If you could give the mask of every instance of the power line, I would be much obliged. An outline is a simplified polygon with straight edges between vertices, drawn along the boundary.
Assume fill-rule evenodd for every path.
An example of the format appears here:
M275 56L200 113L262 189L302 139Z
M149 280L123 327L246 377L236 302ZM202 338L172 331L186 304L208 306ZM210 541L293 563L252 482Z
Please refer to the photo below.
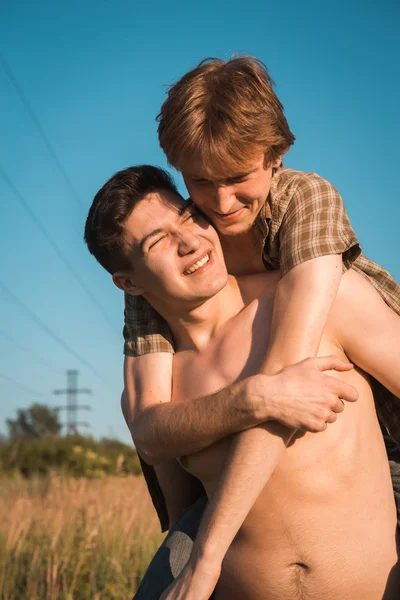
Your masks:
M78 354L64 341L39 317L21 300L7 287L5 283L0 280L0 287L7 295L11 297L14 303L21 309L42 329L65 350L92 372L115 393L117 393L109 383L108 381L103 378L102 374L85 359Z
M44 394L33 389L27 387L21 384L12 378L1 373L0 374L0 378L1 378L12 383L18 387L22 390L30 394L36 395L37 396L44 397Z
M115 330L113 325L106 313L97 301L96 297L92 293L88 287L78 274L47 231L28 203L7 175L0 165L0 176L10 188L21 205L30 216L42 234L46 239L61 260L92 302L97 308L112 329L119 337L120 333Z
M35 125L49 153L55 162L67 186L77 202L79 204L80 208L86 210L86 208L84 204L62 164L48 138L28 99L13 72L2 54L0 52L0 60L8 77L15 89L19 97L21 102Z
M0 329L0 336L16 346L23 351L32 357L38 362L44 365L53 372L59 375L62 374L62 371L57 369L57 368L45 359L20 343L20 342L11 336L6 332Z

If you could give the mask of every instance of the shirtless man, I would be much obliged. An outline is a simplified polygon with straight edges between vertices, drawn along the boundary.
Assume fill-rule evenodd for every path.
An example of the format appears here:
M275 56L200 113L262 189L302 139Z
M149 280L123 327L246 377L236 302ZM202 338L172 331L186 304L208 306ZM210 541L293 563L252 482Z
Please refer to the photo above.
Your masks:
M229 437L181 460L186 470L202 481L211 502L200 530L189 569L192 585L175 588L167 598L207 598L207 590L193 582L210 579L216 582L222 564L222 570L215 594L216 600L291 600L295 598L337 600L359 600L397 599L400 582L396 541L396 512L386 454L376 414L367 371L395 394L400 395L398 374L400 363L400 321L370 285L358 274L351 272L344 276L321 340L319 354L331 354L341 359L349 358L361 368L341 372L339 378L360 390L359 402L349 404L336 423L333 413L328 420L333 424L323 433L298 435L275 422L259 427L263 447L249 445L235 470L239 484L224 495L225 474L231 466L227 460L233 438ZM211 394L224 387L257 373L268 347L268 336L279 273L272 273L236 278L227 274L218 237L214 229L187 204L169 190L155 188L136 202L130 214L115 231L114 246L97 244L96 257L103 266L116 254L113 270L113 281L122 288L127 271L116 267L121 250L134 275L136 293L142 294L166 320L173 333L177 350L174 361L173 402L187 401L201 394ZM88 222L93 236L85 236L92 252L90 241L102 235L101 195L92 207ZM251 482L262 463L268 463L270 479L262 489L246 486L246 476ZM382 329L393 332L381 346ZM218 511L222 503L222 518Z
M261 62L251 57L235 57L227 61L216 59L206 60L184 75L169 89L158 118L159 141L169 163L181 172L192 201L209 219L218 231L229 273L239 276L279 269L281 279L277 289L268 353L262 366L265 406L264 420L271 417L293 426L284 418L296 417L296 428L314 432L326 424L310 412L310 390L317 397L323 397L325 377L309 357L314 357L343 272L351 268L366 277L396 313L400 315L400 287L386 271L363 255L339 194L332 184L314 173L305 173L281 166L282 160L295 140L268 72ZM143 461L143 470L164 531L181 509L172 513L166 506L176 494L177 485L171 467L159 462L196 451L199 441L211 443L224 436L250 427L250 419L231 391L214 398L212 413L206 397L200 397L191 403L170 403L174 341L166 323L130 285L128 275L125 279L125 388L123 406L134 443ZM396 461L393 448L400 445L400 403L393 397L376 389L373 384L379 418L386 432L390 433L389 456ZM391 462L393 484L400 503L400 465ZM248 390L235 386L241 398L248 396ZM147 588L144 599L157 594ZM160 572L152 574L153 581L160 581Z

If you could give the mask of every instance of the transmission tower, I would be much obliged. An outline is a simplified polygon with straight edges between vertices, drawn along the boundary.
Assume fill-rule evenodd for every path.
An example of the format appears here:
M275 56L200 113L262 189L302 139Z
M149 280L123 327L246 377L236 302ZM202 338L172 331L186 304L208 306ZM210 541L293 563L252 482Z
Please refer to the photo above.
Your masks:
M57 410L61 410L65 409L67 417L66 432L67 435L75 435L78 431L78 426L90 427L88 422L82 422L78 421L78 410L91 410L91 406L87 405L79 405L77 400L78 394L84 393L85 394L91 394L92 390L85 388L78 388L78 370L66 370L67 377L67 385L66 389L60 389L52 391L56 395L61 395L66 394L67 398L67 402L65 406L61 406L57 407Z

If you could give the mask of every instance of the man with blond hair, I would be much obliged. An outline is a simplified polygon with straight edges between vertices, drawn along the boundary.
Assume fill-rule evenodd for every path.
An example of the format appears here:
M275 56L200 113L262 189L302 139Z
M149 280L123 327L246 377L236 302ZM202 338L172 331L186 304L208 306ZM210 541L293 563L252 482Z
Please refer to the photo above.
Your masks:
M216 600L291 600L295 597L333 599L352 598L397 600L400 581L396 540L397 518L387 459L367 371L392 393L400 395L398 376L400 364L400 320L362 275L352 271L344 276L321 337L318 354L332 356L324 361L335 367L348 403L343 413L343 404L334 393L325 419L330 425L323 433L299 435L274 421L208 445L197 443L197 450L179 461L187 472L201 480L210 502L201 524L190 561L171 590L161 597L171 600L207 600L220 576L215 595ZM92 253L112 275L115 285L138 296L144 296L169 324L175 341L173 405L194 403L196 394L218 395L218 390L256 376L268 349L280 277L278 271L239 277L228 276L219 239L211 225L178 195L167 174L153 167L134 167L116 174L96 195L87 220L85 238ZM160 596L142 591L140 596L149 600ZM347 356L360 367L353 370Z
M400 287L388 273L363 255L346 213L341 197L332 184L313 173L305 173L282 167L282 159L295 141L266 67L253 57L238 57L227 61L212 59L204 61L172 86L158 116L160 144L171 164L182 173L192 201L210 220L218 231L229 273L238 275L279 269L280 279L277 291L268 358L260 368L266 375L282 371L283 381L286 366L315 355L324 325L337 292L342 273L351 268L362 274L378 291L394 312L400 313ZM179 455L186 443L189 451L195 423L206 439L212 427L220 431L223 414L208 418L200 402L182 415L170 406L172 367L174 341L167 325L143 298L134 296L128 291L125 296L125 370L126 392L123 397L123 404L135 443L147 463L154 464L164 458ZM393 448L400 442L400 411L397 404L376 385L375 390L379 417L385 432L390 431ZM164 529L168 522L165 503L152 469L143 466Z

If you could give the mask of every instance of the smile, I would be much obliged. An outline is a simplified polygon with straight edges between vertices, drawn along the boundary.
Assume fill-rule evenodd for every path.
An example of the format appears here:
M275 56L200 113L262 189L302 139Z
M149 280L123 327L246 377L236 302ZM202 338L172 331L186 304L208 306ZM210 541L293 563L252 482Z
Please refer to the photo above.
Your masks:
M246 207L242 207L242 208L232 212L224 214L216 212L217 211L212 211L216 218L217 219L221 221L229 221L234 220L241 216L245 208Z
M210 253L207 253L204 257L196 262L190 267L186 270L184 271L183 275L189 275L193 273L210 261Z

